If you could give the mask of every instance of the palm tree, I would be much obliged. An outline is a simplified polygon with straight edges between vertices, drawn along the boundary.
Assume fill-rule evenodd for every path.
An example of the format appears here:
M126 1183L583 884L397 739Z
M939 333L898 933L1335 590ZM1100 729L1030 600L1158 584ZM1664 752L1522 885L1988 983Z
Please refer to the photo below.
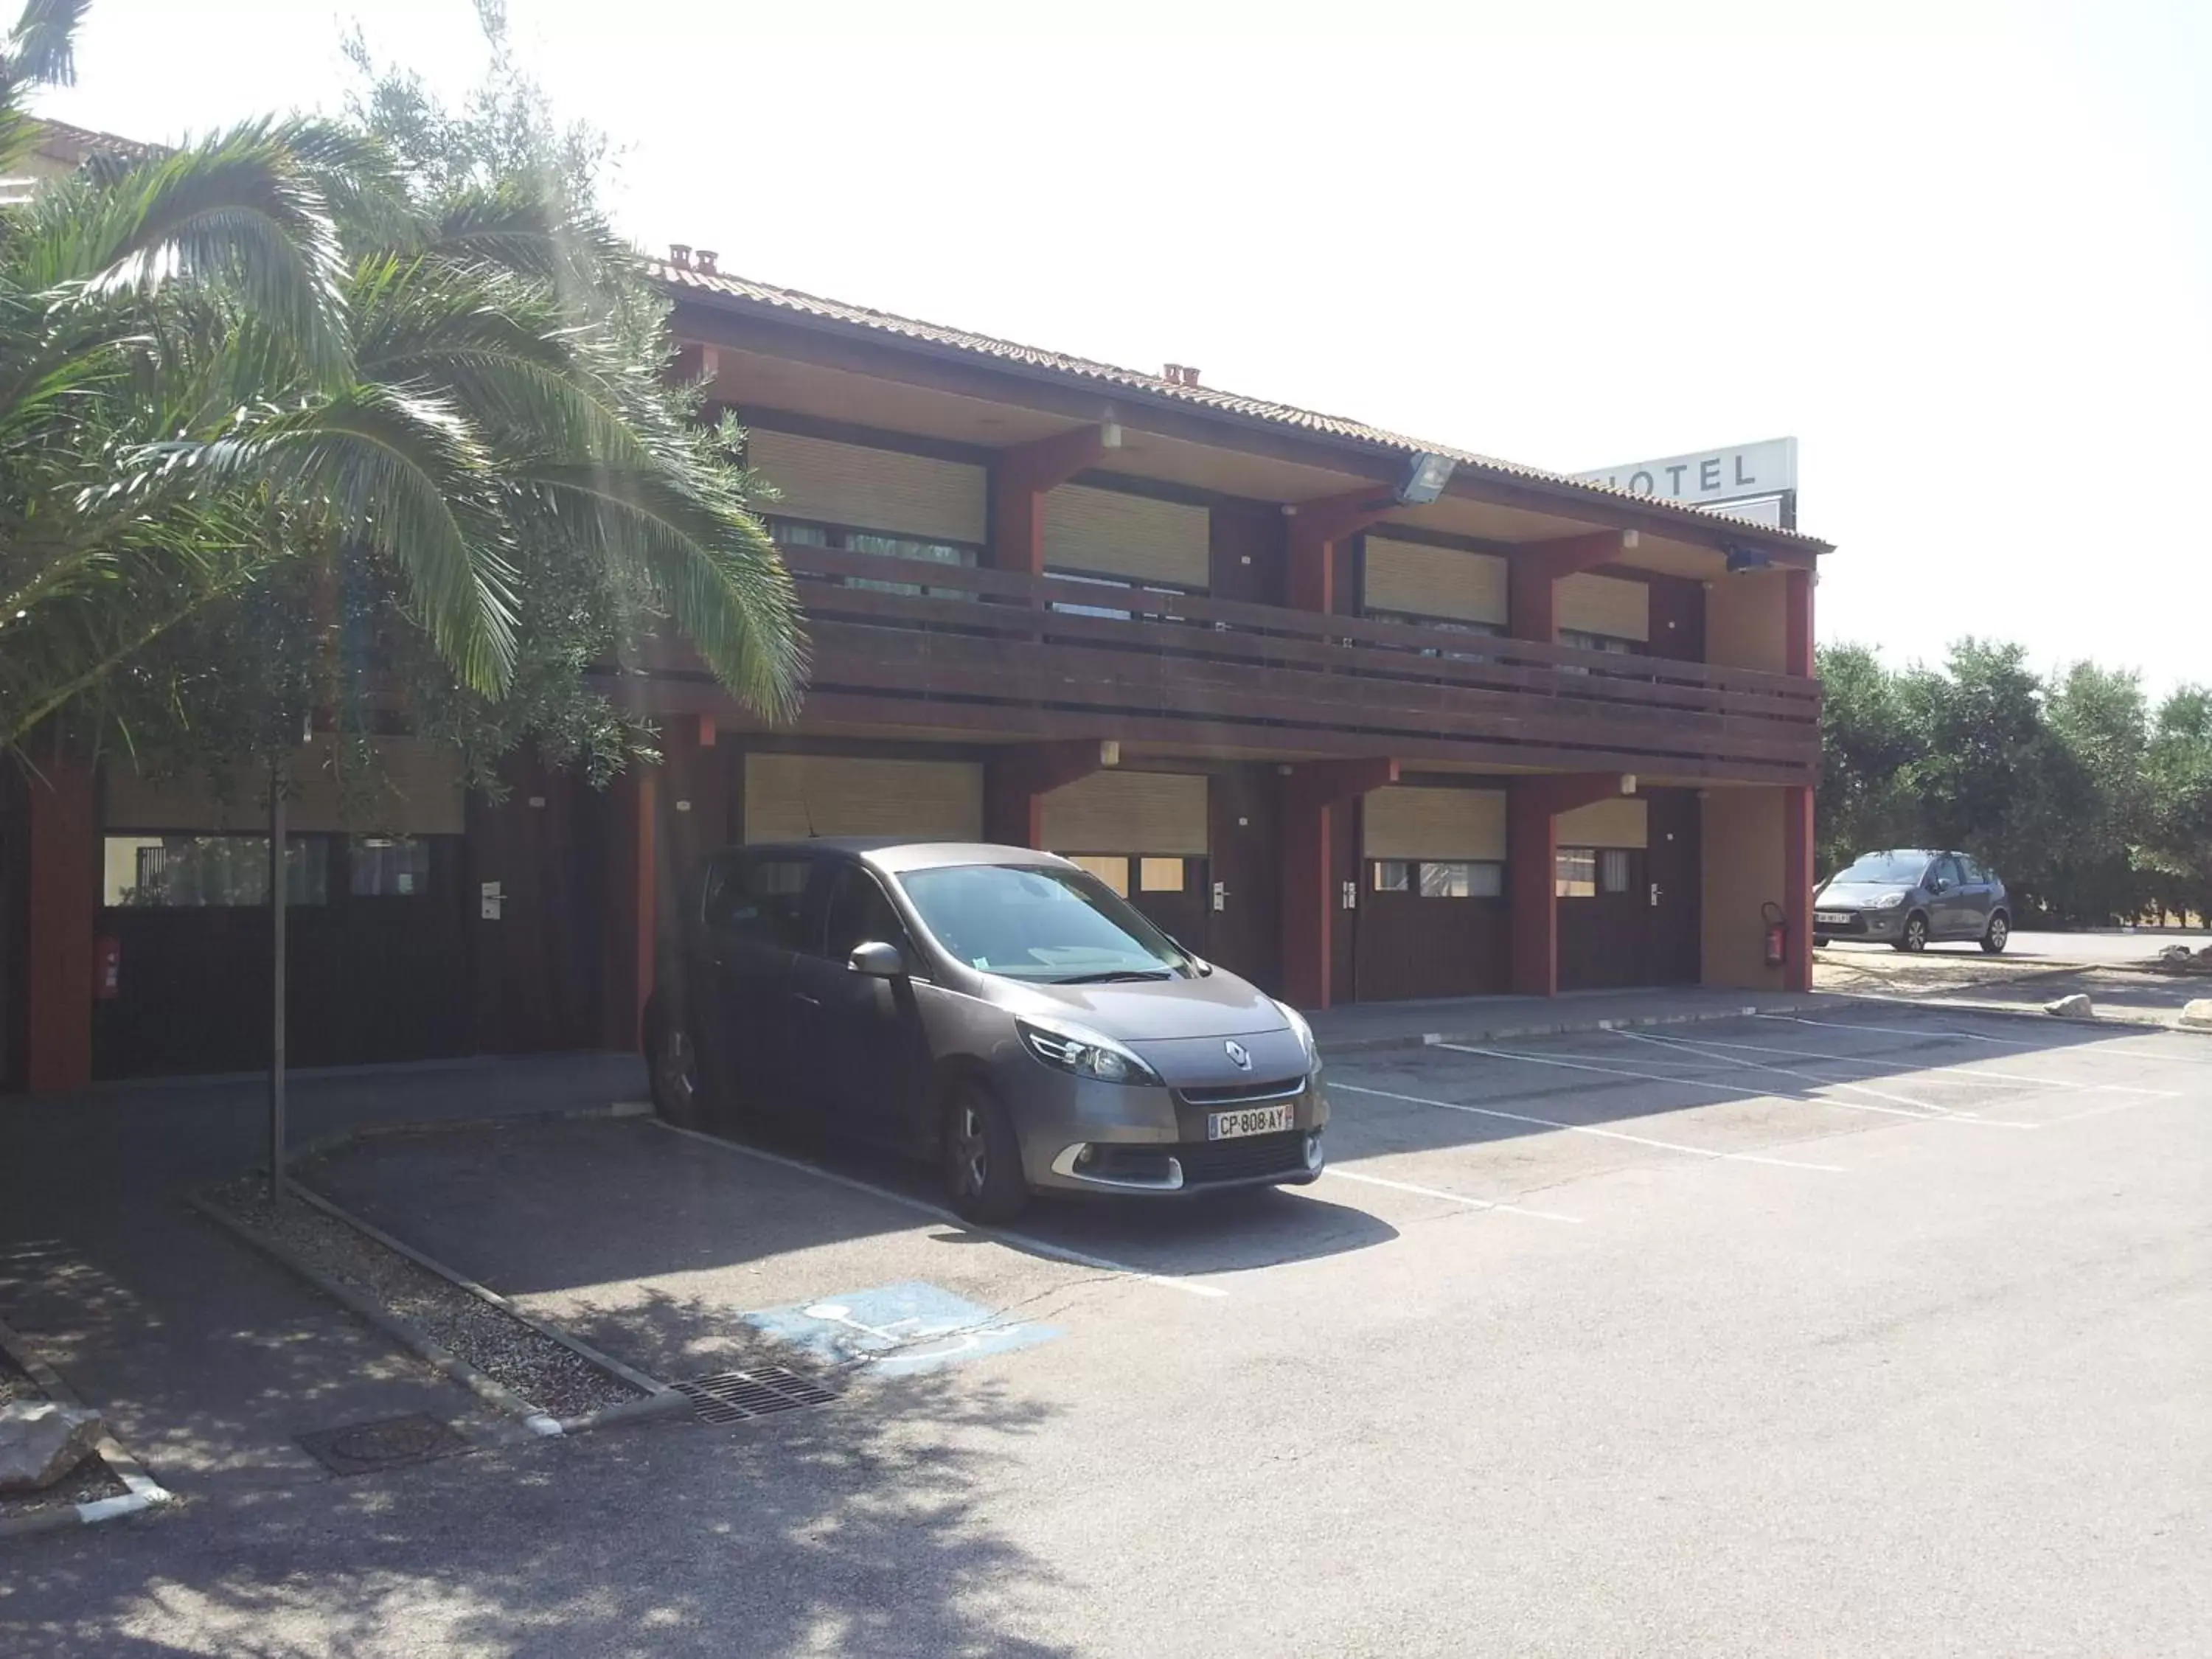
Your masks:
M51 716L100 703L155 641L303 559L388 586L392 614L419 632L465 695L496 701L514 684L534 581L584 588L600 609L666 616L723 683L763 713L789 710L804 658L789 578L745 500L752 486L720 434L686 421L610 301L634 257L555 193L511 183L411 203L378 145L325 123L261 122L141 160L103 157L0 217L0 749L16 745ZM70 40L86 0L31 0L0 51L0 172L36 141L26 94L71 76Z

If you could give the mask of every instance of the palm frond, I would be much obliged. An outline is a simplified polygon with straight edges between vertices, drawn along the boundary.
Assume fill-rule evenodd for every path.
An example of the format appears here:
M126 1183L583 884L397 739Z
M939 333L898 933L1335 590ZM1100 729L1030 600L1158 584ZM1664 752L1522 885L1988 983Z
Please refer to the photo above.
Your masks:
M22 287L53 290L58 302L147 301L173 284L221 286L246 307L286 326L313 374L327 381L341 374L348 355L343 258L330 207L289 145L294 128L259 123L139 162L105 185L71 179L49 187L28 208L9 264Z
M639 577L665 602L673 620L720 681L771 719L787 717L795 708L807 661L799 605L787 570L763 527L748 514L715 510L657 473L545 463L521 468L520 478L539 493L567 536Z

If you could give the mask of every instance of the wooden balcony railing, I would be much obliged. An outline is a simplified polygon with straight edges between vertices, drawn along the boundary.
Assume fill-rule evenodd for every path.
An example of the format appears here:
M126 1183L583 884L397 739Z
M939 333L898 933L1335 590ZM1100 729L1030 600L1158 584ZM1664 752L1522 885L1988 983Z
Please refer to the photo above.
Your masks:
M1391 754L1403 758L1810 783L1820 760L1820 686L1813 679L1530 642L1438 627L1331 615L1075 580L793 545L785 550L805 605L814 655L803 724L948 727L1021 736L1097 736L1200 745L1247 754Z

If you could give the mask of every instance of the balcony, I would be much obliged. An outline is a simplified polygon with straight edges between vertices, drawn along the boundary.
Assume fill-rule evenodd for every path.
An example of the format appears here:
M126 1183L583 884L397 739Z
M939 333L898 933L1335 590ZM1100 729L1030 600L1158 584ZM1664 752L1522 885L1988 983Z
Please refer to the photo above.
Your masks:
M883 732L886 728L1004 738L1094 737L1259 758L1364 755L1498 768L1638 771L1657 777L1809 785L1820 756L1818 682L1747 670L1528 642L1440 627L1380 621L811 547L784 549L805 605L813 645L812 670L799 730ZM714 687L658 679L647 702L667 712L717 710Z

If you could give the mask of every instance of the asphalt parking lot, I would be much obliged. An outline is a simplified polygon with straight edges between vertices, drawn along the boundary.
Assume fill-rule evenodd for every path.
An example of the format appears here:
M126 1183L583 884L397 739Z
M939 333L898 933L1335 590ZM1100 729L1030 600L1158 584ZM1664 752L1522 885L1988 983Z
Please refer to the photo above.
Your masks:
M159 1627L166 1650L222 1652L224 1587L246 1574L258 1626L350 1652L1217 1654L2203 1652L2212 1640L2212 1044L2199 1037L1887 1009L1360 1055L1332 1066L1331 1170L1315 1187L1201 1204L1043 1206L1000 1235L949 1224L919 1174L801 1147L733 1148L632 1120L368 1143L317 1174L340 1201L670 1381L779 1350L799 1322L880 1333L839 1405L726 1430L681 1423L622 1432L381 1478L366 1561L337 1514L261 1512L202 1539L154 1528L0 1600L0 1624L60 1609L85 1639ZM916 1286L984 1318L960 1352L906 1317Z

